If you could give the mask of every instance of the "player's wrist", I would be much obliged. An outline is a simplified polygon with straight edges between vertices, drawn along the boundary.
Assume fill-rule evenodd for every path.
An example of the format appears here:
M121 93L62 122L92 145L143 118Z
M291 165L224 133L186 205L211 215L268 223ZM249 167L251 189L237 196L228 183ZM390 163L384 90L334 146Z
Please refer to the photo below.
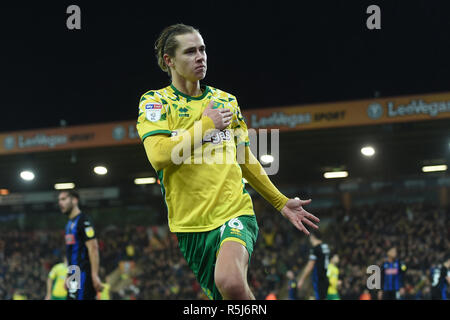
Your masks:
M207 130L212 129L216 129L216 126L212 118L208 115L203 114L202 118L201 118L203 130L201 131L205 132Z

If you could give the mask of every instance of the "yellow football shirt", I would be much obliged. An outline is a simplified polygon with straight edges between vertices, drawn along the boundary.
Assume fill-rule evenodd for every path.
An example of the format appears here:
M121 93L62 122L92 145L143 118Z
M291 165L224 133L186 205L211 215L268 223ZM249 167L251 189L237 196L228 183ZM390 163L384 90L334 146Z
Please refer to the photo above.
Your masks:
M68 270L67 266L63 263L59 263L59 264L54 265L49 274L49 278L53 280L52 295L53 296L58 298L62 298L67 296L67 292L64 286L64 284L68 271Z
M203 94L196 97L189 96L177 90L175 86L171 85L162 89L148 91L141 97L137 125L137 130L142 141L151 135L164 134L175 139L179 135L193 126L195 121L200 120L203 112L212 99L214 103L214 108L229 108L233 113L233 118L229 126L222 131L214 130L206 132L201 146L191 151L191 155L183 163L175 156L169 166L157 172L161 185L161 189L168 211L169 228L173 232L200 232L212 230L222 225L227 221L240 215L254 215L252 200L246 190L242 178L242 172L237 159L237 150L249 144L247 127L236 99L233 95L209 86L202 86Z
M328 266L327 272L327 276L329 279L328 295L329 294L337 294L338 292L337 285L338 287L339 270L336 266L330 263Z

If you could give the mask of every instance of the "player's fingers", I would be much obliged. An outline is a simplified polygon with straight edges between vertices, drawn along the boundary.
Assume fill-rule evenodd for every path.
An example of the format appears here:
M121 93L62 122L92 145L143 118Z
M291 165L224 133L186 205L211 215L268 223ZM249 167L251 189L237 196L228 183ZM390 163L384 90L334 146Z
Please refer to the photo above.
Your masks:
M305 217L316 222L320 222L320 219L312 214L308 212L306 212Z
M314 215L310 213L302 208L295 208L293 210L302 216L314 221L315 222L320 222L320 219Z
M295 224L297 228L298 229L304 233L308 235L309 235L309 232L308 231L304 226L300 220L296 220L295 222L297 223Z
M312 222L305 218L306 219L301 220L304 221L302 222L316 229L320 228Z
M300 200L300 205L303 205L301 206L306 205L310 203L311 203L312 199L307 199L309 200Z
M299 231L304 232L304 231L301 227L298 222L293 222L293 224Z
M302 231L307 235L310 235L310 233L302 223L300 223L302 227Z

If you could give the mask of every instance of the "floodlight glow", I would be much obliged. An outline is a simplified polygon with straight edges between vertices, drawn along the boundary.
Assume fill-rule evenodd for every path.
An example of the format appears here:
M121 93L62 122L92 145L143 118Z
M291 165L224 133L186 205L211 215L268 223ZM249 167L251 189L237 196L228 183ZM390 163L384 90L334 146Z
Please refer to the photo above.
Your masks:
M263 162L265 164L272 163L274 161L274 157L271 155L262 155L260 158L261 162Z
M138 185L148 184L152 184L156 183L156 178L152 177L148 177L144 178L136 178L134 181L135 184Z
M348 176L348 172L346 171L336 171L332 172L326 172L325 171L324 176L326 179L339 178L344 178Z
M365 156L370 157L374 155L375 154L375 150L374 148L370 146L366 146L366 147L361 148L361 153Z
M446 171L447 169L447 165L436 165L432 166L423 166L422 169L423 172L431 172Z
M21 172L20 175L21 178L26 181L30 181L34 180L35 176L35 175L32 171L26 170L25 170Z
M105 175L108 171L106 167L102 166L97 166L94 168L94 172L99 175Z
M56 183L54 186L55 190L64 190L73 189L75 188L75 184L70 182L71 183Z

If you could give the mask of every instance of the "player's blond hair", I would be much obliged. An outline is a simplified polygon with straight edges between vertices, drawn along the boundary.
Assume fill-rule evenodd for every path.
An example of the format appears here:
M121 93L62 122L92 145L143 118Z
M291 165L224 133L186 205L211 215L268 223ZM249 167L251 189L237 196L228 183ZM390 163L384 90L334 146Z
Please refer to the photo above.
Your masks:
M163 71L168 73L169 77L171 77L171 74L169 66L166 63L164 59L164 54L168 54L171 58L175 56L175 52L178 47L178 41L174 38L178 35L180 35L197 32L200 33L199 30L191 26L180 23L178 24L170 25L163 30L157 39L155 43L155 52L157 60L159 66Z

